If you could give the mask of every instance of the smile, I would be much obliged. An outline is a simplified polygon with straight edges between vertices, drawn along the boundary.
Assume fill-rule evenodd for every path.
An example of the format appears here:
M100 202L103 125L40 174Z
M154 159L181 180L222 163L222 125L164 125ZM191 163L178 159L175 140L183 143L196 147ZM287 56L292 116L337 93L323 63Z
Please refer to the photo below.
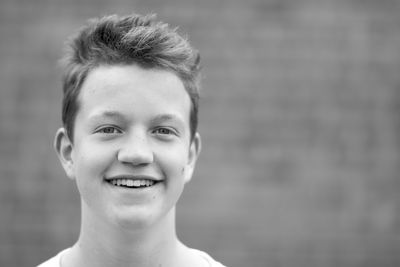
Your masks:
M148 187L152 186L157 183L157 181L146 179L138 179L120 178L115 178L117 179L113 179L107 180L107 182L115 186L133 188L141 188Z

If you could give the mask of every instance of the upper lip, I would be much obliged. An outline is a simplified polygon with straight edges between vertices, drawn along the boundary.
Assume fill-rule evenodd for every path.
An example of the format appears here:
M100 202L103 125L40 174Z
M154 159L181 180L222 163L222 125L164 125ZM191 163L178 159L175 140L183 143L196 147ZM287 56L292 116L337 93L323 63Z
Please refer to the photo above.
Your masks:
M121 175L117 175L109 176L105 177L105 180L122 179L143 180L148 180L157 181L161 181L162 179L155 176L143 174L119 174Z

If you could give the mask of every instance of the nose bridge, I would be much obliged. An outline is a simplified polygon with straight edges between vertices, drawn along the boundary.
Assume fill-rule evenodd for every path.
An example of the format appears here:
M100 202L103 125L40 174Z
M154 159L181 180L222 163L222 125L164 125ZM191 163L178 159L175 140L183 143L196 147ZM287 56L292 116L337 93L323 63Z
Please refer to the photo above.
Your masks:
M153 162L153 152L149 143L146 133L143 131L135 131L125 137L125 141L122 143L118 153L118 160L122 162L129 163L136 165L147 164Z

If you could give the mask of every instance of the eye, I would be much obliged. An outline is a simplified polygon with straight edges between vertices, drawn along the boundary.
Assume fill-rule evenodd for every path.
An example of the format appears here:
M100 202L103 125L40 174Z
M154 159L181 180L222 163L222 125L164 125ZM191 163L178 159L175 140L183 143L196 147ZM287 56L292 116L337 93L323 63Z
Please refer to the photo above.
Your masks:
M114 134L121 133L121 129L120 131L118 128L111 126L105 126L107 127L103 127L97 130L96 133L109 134Z
M175 131L171 129L163 127L161 127L154 130L155 135L156 134L163 135L177 135Z

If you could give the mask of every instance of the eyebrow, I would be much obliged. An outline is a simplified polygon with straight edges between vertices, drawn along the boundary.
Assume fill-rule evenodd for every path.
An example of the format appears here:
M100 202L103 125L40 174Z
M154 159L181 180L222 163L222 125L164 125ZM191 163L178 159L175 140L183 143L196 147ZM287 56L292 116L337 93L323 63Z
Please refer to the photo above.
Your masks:
M107 118L111 118L122 119L125 117L122 114L116 111L108 110L101 112L92 114L89 118L91 120L105 117Z
M179 116L172 114L161 114L151 119L152 124L153 123L157 123L167 121L175 121L179 122L183 124L184 122Z
M105 117L106 118L113 118L121 120L125 119L124 115L117 111L109 110L107 110L102 112L93 114L89 119L91 120ZM175 121L179 122L183 124L185 122L180 118L181 117L174 114L160 114L155 116L155 117L151 119L151 123L157 123L167 121Z

